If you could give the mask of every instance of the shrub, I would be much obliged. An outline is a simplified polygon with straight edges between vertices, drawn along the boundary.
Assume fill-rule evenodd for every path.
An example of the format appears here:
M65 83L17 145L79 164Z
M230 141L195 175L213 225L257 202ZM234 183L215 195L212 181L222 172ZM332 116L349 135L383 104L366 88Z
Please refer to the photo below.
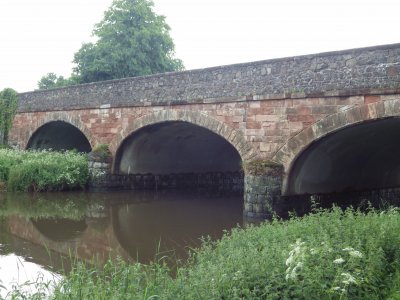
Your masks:
M81 188L85 186L89 176L86 155L77 153L72 151L63 152L35 151L30 152L26 151L4 150L0 150L0 181L6 181L8 191L56 191Z
M0 148L0 181L5 182L9 181L8 180L9 174L12 167L22 162L22 161L26 155L26 152L22 151L16 151L9 149L2 148L1 150Z

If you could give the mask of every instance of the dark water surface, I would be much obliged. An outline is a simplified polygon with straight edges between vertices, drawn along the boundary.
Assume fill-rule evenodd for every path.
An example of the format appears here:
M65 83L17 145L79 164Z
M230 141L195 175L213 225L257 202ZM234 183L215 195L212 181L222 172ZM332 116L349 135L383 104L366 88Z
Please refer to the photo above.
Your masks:
M77 258L102 264L109 258L121 257L128 261L139 261L145 263L166 255L173 261L186 259L189 248L200 246L202 236L209 236L214 239L220 238L224 231L242 224L243 197L237 196L201 196L194 193L171 191L162 193L129 191L127 192L93 193L78 192L68 193L25 194L0 194L0 284L10 287L14 283L34 279L39 271L45 278L51 278L61 270L68 271L70 267L70 260Z

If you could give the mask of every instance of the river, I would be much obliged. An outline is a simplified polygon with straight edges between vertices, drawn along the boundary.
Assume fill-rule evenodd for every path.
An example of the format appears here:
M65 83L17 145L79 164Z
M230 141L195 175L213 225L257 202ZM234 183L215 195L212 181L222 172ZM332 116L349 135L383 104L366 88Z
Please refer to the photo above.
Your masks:
M186 259L191 248L200 246L202 237L208 236L213 239L220 238L224 231L243 224L243 198L239 196L200 195L195 193L176 191L157 192L149 191L124 191L120 192L94 193L82 192L31 194L0 194L0 285L4 286L0 295L5 296L5 289L11 289L12 285L21 284L27 281L33 281L39 276L50 280L59 278L58 274L68 272L71 260L80 259L102 265L108 258L122 257L125 261L137 261L145 263L165 257L172 263L180 263Z

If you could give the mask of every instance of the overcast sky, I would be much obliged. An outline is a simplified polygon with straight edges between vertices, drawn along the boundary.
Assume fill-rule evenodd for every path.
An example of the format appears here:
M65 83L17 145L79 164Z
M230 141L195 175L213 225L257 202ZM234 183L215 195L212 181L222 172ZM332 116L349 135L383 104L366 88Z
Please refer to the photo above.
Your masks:
M171 34L176 46L176 57L182 59L187 69L192 69L305 54L393 43L400 43L400 2L394 0L155 0L155 12L166 16L166 20L172 29ZM37 81L44 75L51 72L67 77L71 74L73 54L79 50L82 43L90 41L93 25L101 20L104 12L110 5L113 0L0 0L0 90L6 87L11 87L21 92L37 89Z

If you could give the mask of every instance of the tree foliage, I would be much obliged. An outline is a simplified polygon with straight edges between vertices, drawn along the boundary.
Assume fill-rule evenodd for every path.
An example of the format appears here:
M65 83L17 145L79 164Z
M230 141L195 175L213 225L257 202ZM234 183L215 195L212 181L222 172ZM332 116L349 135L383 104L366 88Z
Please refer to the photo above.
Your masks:
M0 144L8 144L8 138L9 132L12 126L12 121L16 113L17 107L17 102L18 96L16 91L10 88L4 88L0 93Z
M73 80L63 78L51 73L39 80L39 89L57 87L74 83L85 83L166 72L182 70L184 65L181 60L174 58L174 43L169 33L170 27L166 24L164 16L158 15L152 10L154 3L150 0L113 0L112 4L109 9L105 12L103 20L94 26L93 35L97 41L93 43L84 43L79 51L75 53L73 61L76 65L74 69Z
M72 76L69 78L65 78L54 73L49 73L44 76L38 81L38 88L42 90L44 89L48 89L62 87L71 85L76 84L78 83L76 79Z

